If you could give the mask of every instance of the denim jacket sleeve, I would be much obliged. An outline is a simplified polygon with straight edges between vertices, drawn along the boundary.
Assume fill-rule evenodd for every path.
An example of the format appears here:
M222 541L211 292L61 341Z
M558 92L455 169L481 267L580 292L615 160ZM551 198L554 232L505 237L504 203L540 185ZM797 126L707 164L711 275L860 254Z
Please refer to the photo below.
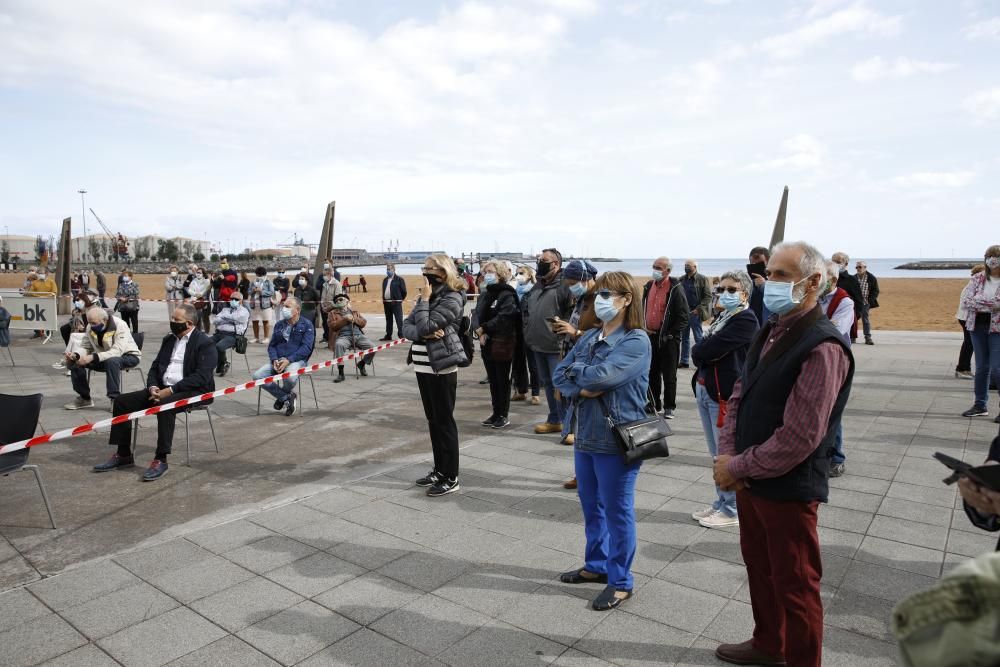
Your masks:
M566 375L578 389L570 395L577 395L582 388L594 392L608 392L648 372L650 361L650 345L645 334L639 330L634 330L625 334L611 349L605 358L596 363L578 358L578 353L590 348L590 341L581 340L557 368L557 375ZM598 330L593 330L590 335L595 337ZM558 373L560 367L564 369L562 374Z
M575 363L577 363L577 352L584 347L578 344L572 348L554 370L552 374L552 381L555 388L559 391L561 395L567 398L574 398L578 396L581 389L569 372Z

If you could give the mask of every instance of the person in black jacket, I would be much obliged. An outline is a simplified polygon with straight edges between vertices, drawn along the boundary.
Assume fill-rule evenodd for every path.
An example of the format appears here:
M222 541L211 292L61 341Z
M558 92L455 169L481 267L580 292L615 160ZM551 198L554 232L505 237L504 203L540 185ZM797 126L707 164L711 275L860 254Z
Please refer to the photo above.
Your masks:
M753 282L753 287L749 302L750 308L758 320L758 324L762 326L770 314L764 306L763 301L764 286L766 282L766 266L770 256L770 251L767 247L759 246L753 248L749 253L749 262L746 266L748 274Z
M519 309L516 291L508 282L512 274L505 263L489 261L482 265L483 290L476 306L476 318L479 324L477 331L482 347L482 355L489 379L492 407L492 415L482 422L483 426L501 429L510 424L508 417L511 392L511 373L516 337L515 326Z
M725 414L725 403L731 394L736 381L742 372L749 346L759 329L756 316L749 307L749 299L754 283L745 271L731 271L723 274L717 289L722 310L713 322L705 336L692 350L692 359L698 370L693 378L695 394L710 455L715 459L718 454L719 433ZM738 525L735 491L722 491L716 485L716 498L710 507L692 513L691 517L705 527L714 528Z
M857 340L857 324L856 320L861 317L861 311L864 300L859 281L846 270L849 263L849 256L845 253L841 252L837 252L832 255L831 260L840 265L840 269L837 286L845 290L854 303L855 317L855 321L850 330L850 338L852 344Z
M646 331L650 338L652 353L649 387L653 400L653 408L658 412L662 409L664 418L673 419L676 407L677 370L680 356L680 344L682 335L689 323L690 310L683 288L678 280L668 277L673 265L667 257L660 257L653 261L652 279L645 284L643 290L643 308ZM661 398L661 385L663 393Z
M981 487L966 478L961 478L958 483L960 495L962 496L965 511L971 522L976 526L985 530L993 532L1000 531L1000 492ZM1000 432L991 444L985 465L1000 465ZM998 542L996 551L1000 551L1000 542Z
M113 414L117 416L195 396L215 390L214 375L217 359L217 351L213 339L195 327L199 312L189 304L181 304L175 309L170 323L171 333L163 339L158 355L150 367L145 389L119 395L113 404ZM176 414L173 410L157 413L158 436L155 457L143 475L143 481L153 481L163 476L168 470L167 457L171 450ZM103 472L134 465L131 439L132 433L131 422L125 421L112 427L108 443L117 446L117 452L105 462L94 466L95 472Z
M395 320L397 333L401 334L403 318L403 309L402 304L407 296L407 290L405 280L397 275L395 264L386 264L386 277L382 283L382 297L386 322L386 334L380 341L392 341L393 320Z
M867 264L859 259L856 263L856 272L855 278L859 285L863 301L860 313L866 345L874 345L871 333L871 328L869 314L871 309L878 308L879 285L876 277L867 271Z

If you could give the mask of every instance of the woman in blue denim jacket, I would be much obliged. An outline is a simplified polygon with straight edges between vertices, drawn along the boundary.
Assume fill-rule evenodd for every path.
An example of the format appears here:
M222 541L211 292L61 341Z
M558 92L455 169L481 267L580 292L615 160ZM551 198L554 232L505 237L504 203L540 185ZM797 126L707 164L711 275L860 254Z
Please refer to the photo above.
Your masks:
M632 595L633 579L630 569L636 550L636 533L634 503L635 482L641 464L626 465L604 413L602 401L615 423L637 421L645 416L651 351L649 339L643 328L641 289L630 274L611 271L597 278L594 310L604 326L585 333L553 372L553 384L571 404L567 417L575 423L575 467L579 496L585 520L586 547L584 567L560 575L563 583L605 583L607 588L591 602L593 609L601 611L615 608Z

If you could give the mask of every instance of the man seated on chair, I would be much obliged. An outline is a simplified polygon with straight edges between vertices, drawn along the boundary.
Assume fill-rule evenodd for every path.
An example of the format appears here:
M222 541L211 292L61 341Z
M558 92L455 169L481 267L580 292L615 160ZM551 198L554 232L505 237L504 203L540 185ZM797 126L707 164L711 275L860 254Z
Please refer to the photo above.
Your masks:
M311 321L301 316L301 304L296 297L288 297L283 304L278 322L274 328L268 348L269 362L253 373L254 380L285 372L293 372L303 367L311 355L315 340L315 329ZM288 380L266 383L261 388L275 397L274 410L284 409L286 416L291 416L296 408L297 395L293 390L298 380L298 375L292 375Z
M64 353L65 365L71 372L72 386L78 397L63 407L68 410L76 410L94 406L89 386L88 371L105 372L107 395L113 405L121 390L122 370L139 365L141 353L126 323L117 317L109 316L108 311L99 307L91 307L86 313L87 324L82 338L76 351Z
M159 351L149 370L145 389L120 395L114 404L113 412L115 416L129 413L214 391L215 387L213 373L217 359L216 347L211 337L194 327L200 315L192 304L180 304L173 312L170 323L171 333L164 338ZM157 413L157 445L154 459L143 475L143 481L153 481L163 476L168 470L167 457L171 450L177 411L170 410ZM132 450L132 425L129 420L112 426L108 443L117 446L117 452L104 463L93 466L96 473L134 465ZM209 400L196 405L208 405Z
M250 311L243 306L241 293L237 291L231 294L227 305L217 314L212 316L216 330L212 337L216 347L218 357L216 371L220 376L224 376L230 368L230 364L227 358L226 351L236 346L237 335L245 335L249 325Z
M333 351L337 358L344 356L350 349L365 350L375 347L364 333L364 327L368 325L366 320L361 314L351 310L349 294L343 293L334 298L332 310L329 317L330 336L334 339ZM364 365L369 362L372 355L368 355L361 358L358 362L358 368L362 376L368 376ZM338 376L334 379L335 383L344 382L344 364L338 364Z

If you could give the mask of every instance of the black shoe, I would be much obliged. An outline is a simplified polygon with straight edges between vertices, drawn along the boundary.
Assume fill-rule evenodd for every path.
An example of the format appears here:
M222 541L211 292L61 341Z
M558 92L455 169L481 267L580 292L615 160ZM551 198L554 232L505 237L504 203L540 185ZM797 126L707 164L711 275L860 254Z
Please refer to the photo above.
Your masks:
M285 416L291 416L295 412L297 400L297 394L293 392L290 395L289 399L284 403L285 409Z
M841 476L845 474L846 470L846 464L842 462L842 463L831 464L829 476L832 478Z
M496 415L492 415L486 419L481 422L482 426L487 427L491 427L498 418Z
M665 419L673 419L674 417L674 409L663 409L662 414Z
M134 458L130 456L128 457L124 457L116 453L105 462L94 466L93 469L96 472L103 472L113 470L122 467L129 467L134 466Z
M682 369L686 369L690 368L690 365L687 363L679 363L678 366L678 368Z
M484 385L489 384L489 380L487 377L486 379L480 380L479 383L480 385Z
M870 337L865 339L865 345L874 345L874 342Z
M496 429L502 429L510 425L510 422L508 418L503 416L499 416L491 425L491 428Z
M358 367L359 372L362 377L367 377L367 372L365 366L366 365L362 362Z
M962 415L964 417L969 417L988 416L988 412L985 407L981 407L974 405L973 407L963 412Z
M997 417L994 418L994 423L1000 424L1000 414L998 414Z
M419 487L430 487L438 483L443 479L437 472L432 470L426 476L416 480L415 484Z
M332 381L335 383L339 383L345 381L345 377L343 367L339 365L338 370L338 376Z
M606 574L590 573L594 576L587 577L582 574L585 570L584 568L562 573L559 578L562 583L571 584L599 583L606 584L608 580Z
M385 336L379 339L377 339L381 342L387 342L393 340L391 336Z
M617 588L609 585L592 602L592 608L597 611L605 611L613 609L617 607L623 602L633 596L632 591ZM622 598L615 596L620 592L628 593L626 597Z
M453 480L443 478L427 490L427 495L431 497L436 497L449 494L459 490L460 486L457 478Z

